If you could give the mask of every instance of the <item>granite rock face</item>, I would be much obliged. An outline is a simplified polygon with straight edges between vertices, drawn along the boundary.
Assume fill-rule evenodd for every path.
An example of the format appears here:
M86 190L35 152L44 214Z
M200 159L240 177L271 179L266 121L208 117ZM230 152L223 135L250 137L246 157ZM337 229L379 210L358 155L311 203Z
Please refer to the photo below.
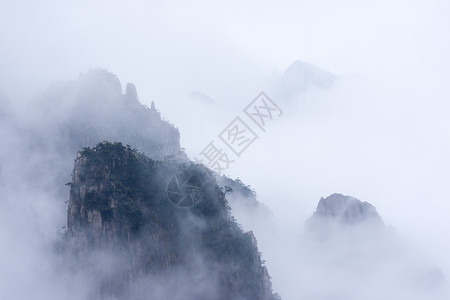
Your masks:
M318 204L316 211L311 219L322 219L320 218L337 221L342 224L356 224L366 222L382 225L382 221L374 206L369 203L361 201L355 198L335 193L325 198L321 198Z
M321 198L313 215L305 223L307 231L322 240L327 240L331 238L343 237L356 238L363 240L370 237L382 235L386 233L386 227L383 222L375 207L369 203L361 201L353 197L335 193L325 198Z
M74 168L68 207L67 228L65 243L65 261L78 271L96 275L92 279L92 297L98 299L275 299L267 269L262 263L254 235L250 232L244 233L230 214L225 195L216 183L214 175L208 169L196 164L174 160L155 161L122 144L102 142L94 148L86 148L78 153ZM180 174L194 176L201 184L201 196L196 204L190 207L179 207L168 199L169 184L175 175L180 178Z

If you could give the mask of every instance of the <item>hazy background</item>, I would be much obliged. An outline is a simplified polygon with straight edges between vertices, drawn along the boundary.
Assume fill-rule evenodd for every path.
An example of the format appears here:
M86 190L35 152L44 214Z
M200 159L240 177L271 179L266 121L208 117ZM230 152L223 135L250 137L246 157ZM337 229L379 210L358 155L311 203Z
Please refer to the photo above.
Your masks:
M289 258L304 255L295 239L306 218L312 214L320 197L336 192L351 195L374 204L386 223L446 274L450 274L449 207L450 134L448 76L450 45L450 2L443 1L257 1L218 3L203 1L178 2L120 1L79 1L75 3L63 1L0 1L0 91L10 99L12 108L20 108L34 95L55 81L76 79L79 73L98 67L106 68L118 76L122 83L133 82L137 87L141 102L149 105L153 99L162 116L180 128L182 145L192 158L223 130L262 89L284 110L283 116L269 125L267 130L226 173L242 180L256 189L260 199L274 212L276 232L284 232L293 244L272 242L275 235L266 230L256 234L276 290L286 299L295 299L302 289L302 281L295 271L281 268ZM305 61L337 76L329 90L310 86L290 98L282 97L280 89L283 71L296 60ZM37 199L32 206L38 217L48 220L60 213L61 209L47 207L46 199ZM24 230L22 242L40 245L29 231ZM42 232L55 232L49 222L43 222ZM14 239L13 233L3 228L2 237ZM289 245L292 253L287 257L285 250ZM14 144L15 137L5 137ZM28 274L26 264L21 274ZM303 290L317 288L305 285ZM10 261L3 256L1 262Z

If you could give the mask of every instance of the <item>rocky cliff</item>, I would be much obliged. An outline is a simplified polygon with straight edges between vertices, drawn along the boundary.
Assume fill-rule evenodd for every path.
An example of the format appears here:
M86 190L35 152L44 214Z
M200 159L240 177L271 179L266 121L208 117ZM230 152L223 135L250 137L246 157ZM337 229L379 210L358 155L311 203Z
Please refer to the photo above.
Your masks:
M369 203L361 201L353 197L335 193L325 198L321 198L313 215L306 222L306 229L320 239L326 240L333 237L333 238L345 236L350 237L364 239L371 236L377 236L385 233L386 228L375 207Z
M327 289L334 294L344 293L346 299L365 299L378 292L373 286L373 282L377 282L379 286L386 287L385 298L390 299L394 290L405 298L411 298L411 290L416 295L423 295L416 299L432 299L431 294L420 294L441 289L445 277L440 268L396 234L395 230L385 225L375 207L367 202L363 202L353 197L340 194L333 194L320 200L312 217L306 223L307 237L303 246L308 251L304 254L310 258L305 264L312 268L311 273L318 272L321 276L307 279L316 282L327 276L334 278L346 278L339 284L330 284Z
M162 119L154 104L149 108L139 102L136 87L129 82L126 86L125 93L122 93L121 83L117 77L105 70L97 69L80 75L78 79L73 81L55 83L37 97L30 108L34 117L29 129L31 132L36 125L41 130L29 134L35 144L41 146L40 141L45 140L47 145L58 148L60 152L68 153L72 157L82 147L93 147L100 141L107 140L128 144L139 151L154 159L162 159L166 156L186 157L181 150L179 141L180 137L178 129Z
M274 299L267 270L262 264L255 238L251 232L244 233L230 215L225 195L218 186L211 171L197 164L172 160L155 161L119 143L103 142L92 148L85 148L78 153L73 171L68 208L65 262L80 272L92 273L92 297L96 299L195 299Z
M355 224L369 222L381 225L382 221L374 206L366 202L362 202L356 198L335 193L325 198L321 198L319 202L316 210L311 220L325 220L334 221L343 224Z

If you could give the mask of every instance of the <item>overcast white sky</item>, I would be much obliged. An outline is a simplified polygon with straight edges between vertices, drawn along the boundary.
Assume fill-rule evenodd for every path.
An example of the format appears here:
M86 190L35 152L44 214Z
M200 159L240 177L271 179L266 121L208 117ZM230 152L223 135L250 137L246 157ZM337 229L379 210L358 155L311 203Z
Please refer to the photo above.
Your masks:
M224 3L209 1L45 1L0 1L0 89L8 93L14 88L30 87L38 89L55 80L74 78L80 72L93 67L108 68L123 80L136 82L144 102L150 98L162 98L173 89L195 89L226 90L251 80L251 75L263 70L283 70L296 59L309 62L338 74L359 74L371 76L405 76L442 75L441 70L448 66L449 39L448 34L450 6L448 1L348 1L228 1Z
M442 261L450 249L448 238L449 179L450 123L447 119L450 109L448 88L450 63L450 1L417 0L381 1L228 1L224 3L208 1L12 1L0 0L0 90L12 99L28 98L54 81L76 79L79 73L98 67L105 68L117 75L124 86L128 80L136 84L141 102L148 104L154 99L162 115L181 129L182 144L191 155L195 154L222 130L243 107L261 90L270 90L271 82L295 60L308 62L339 76L339 82L327 93L307 93L296 103L284 107L285 115L246 154L230 172L255 187L261 199L290 224L303 221L314 209L319 198L335 192L349 194L376 205L387 223L396 227L450 270L450 261ZM189 92L200 90L219 103L219 107L210 110L193 105L188 99Z

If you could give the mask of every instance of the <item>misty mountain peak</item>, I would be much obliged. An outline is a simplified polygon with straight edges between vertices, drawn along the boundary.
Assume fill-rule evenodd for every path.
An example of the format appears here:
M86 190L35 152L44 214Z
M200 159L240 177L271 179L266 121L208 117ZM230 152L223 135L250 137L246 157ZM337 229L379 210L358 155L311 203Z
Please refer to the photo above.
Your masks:
M336 76L331 73L316 66L299 60L297 60L290 65L284 72L281 77L279 85L279 90L283 97L289 98L297 94L302 93L311 88L327 89L332 86L336 78Z
M133 83L128 83L124 94L122 94L121 84L117 76L104 69L93 69L79 76L78 80L56 83L40 95L36 104L30 108L33 114L38 116L37 121L44 124L32 124L32 128L41 127L48 128L48 130L36 132L33 136L36 140L36 144L43 140L55 143L55 148L67 149L64 154L72 157L78 149L85 147L93 147L100 141L120 142L130 145L154 159L162 159L166 156L176 156L184 159L179 140L180 136L178 129L166 121L162 120L159 112L154 109L149 109L139 101L136 87ZM65 148L59 146L62 142Z
M94 92L107 93L114 96L119 97L122 95L122 89L120 81L117 76L110 72L104 69L98 68L100 69L90 69L88 72L79 74L79 83L86 91L91 93Z
M207 104L212 105L216 104L216 101L211 97L205 93L201 91L195 90L197 91L192 91L189 95L190 98L196 101Z
M73 171L67 217L66 248L66 257L68 264L72 263L81 272L94 273L104 271L96 281L92 297L96 299L233 299L245 299L274 300L269 274L261 259L253 233L243 231L231 216L224 194L216 183L213 173L201 165L173 160L155 161L120 143L101 142L94 148L85 148L78 153ZM192 195L195 188L198 201L193 206L179 206L180 201L174 202L173 197ZM185 182L189 182L185 191L182 186Z
M135 99L137 100L138 98L137 90L135 85L131 83L127 83L126 88L125 96L128 98Z
M343 224L356 224L364 222L369 222L378 224L382 224L382 221L374 206L367 202L363 202L353 197L335 193L325 198L321 198L318 204L316 211L311 219L326 219L332 221L336 221Z

